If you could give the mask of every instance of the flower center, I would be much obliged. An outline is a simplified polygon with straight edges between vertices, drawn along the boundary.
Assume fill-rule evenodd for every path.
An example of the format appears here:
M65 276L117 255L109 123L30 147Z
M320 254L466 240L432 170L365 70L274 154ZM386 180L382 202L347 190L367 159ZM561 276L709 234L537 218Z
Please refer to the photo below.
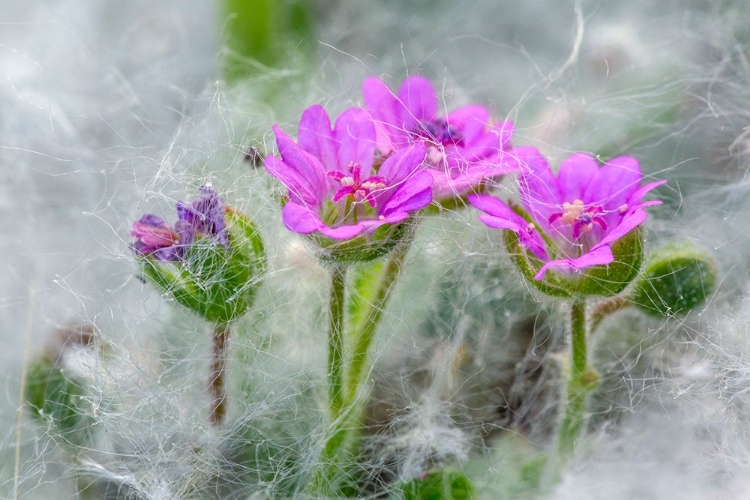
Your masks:
M351 201L358 202L366 202L372 207L377 206L377 198L375 194L387 187L387 182L385 178L378 176L371 176L363 180L361 178L361 166L357 163L351 162L348 167L348 175L339 171L332 171L326 174L339 182L341 186L332 197L332 201L336 203L345 198Z
M441 145L445 146L453 144L459 144L463 139L463 135L444 120L442 119L434 119L436 120L426 121L419 124L415 133L419 136L437 145Z
M601 215L605 212L601 206L594 206L586 207L582 200L576 199L572 203L568 202L563 203L562 212L555 213L549 219L550 225L560 220L564 224L569 226L572 225L574 239L578 240L580 236L593 230L595 224L605 231L607 230L607 223Z

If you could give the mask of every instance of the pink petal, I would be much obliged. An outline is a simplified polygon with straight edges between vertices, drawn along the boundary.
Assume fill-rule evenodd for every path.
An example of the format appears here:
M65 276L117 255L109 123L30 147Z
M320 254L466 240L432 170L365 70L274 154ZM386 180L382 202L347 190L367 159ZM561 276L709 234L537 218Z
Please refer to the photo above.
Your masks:
M396 109L396 116L403 124L408 131L414 129L419 122L428 121L434 119L437 113L437 96L431 83L423 77L419 76L414 76L406 79L399 90L398 99L400 105Z
M371 115L364 110L357 108L349 108L337 118L334 130L334 137L337 143L338 150L337 155L338 159L337 168L342 171L346 171L351 162L361 165L361 175L365 178L369 176L372 166L376 146L374 126Z
M563 202L558 183L551 171L547 161L535 147L519 147L508 152L508 156L518 161L521 172L518 180L521 199L522 203L533 219L539 223L545 232L549 229L548 219L555 213L560 211Z
M432 200L432 176L427 172L423 171L419 171L409 178L405 180L391 192L386 194L379 203L382 203L379 215L388 216L397 212L406 213L418 210L430 204Z
M328 237L335 239L344 240L353 238L365 232L367 228L365 224L360 223L353 225L345 225L335 228L324 226L320 228L320 233Z
M301 234L309 234L321 229L324 225L319 216L309 208L290 201L285 204L282 210L282 219L286 227L292 231Z
M396 98L394 94L383 82L376 78L372 77L367 77L363 84L363 94L366 108L373 118L375 127L377 147L383 154L389 154L394 148L392 140L396 120L395 116Z
M645 194L654 189L658 187L667 183L666 179L650 183L643 186L632 194L630 198L627 200L628 210L638 206L645 206L645 204L639 205L641 200Z
M336 152L333 135L329 118L324 109L320 105L315 105L308 108L303 112L298 129L298 139L299 147L319 160L326 170L332 169L336 164Z
M444 119L448 125L456 130L463 136L464 140L470 142L485 132L488 127L490 117L489 112L485 107L477 105L465 105L445 115Z
M576 200L581 200L585 203L599 202L599 197L589 198L586 197L588 187L599 186L599 167L596 161L590 155L584 154L574 154L566 159L560 166L558 171L557 180L560 192L561 202L572 202Z
M426 153L426 148L424 143L420 142L406 148L398 150L385 161L378 171L378 175L387 179L389 186L393 186L401 182L417 170L421 169Z
M538 273L534 277L535 280L541 280L548 269L556 269L560 268L566 270L576 270L598 265L605 265L614 261L614 257L609 246L605 245L591 250L582 256L575 259L561 259L548 262L541 267Z
M603 239L591 248L593 249L606 245L610 245L627 234L636 227L643 223L647 217L647 213L641 209L636 209L636 210L625 215L617 226L613 228L610 232L606 234Z
M265 158L264 163L265 169L274 177L287 187L289 191L290 201L297 202L309 206L318 206L319 200L308 180L297 171L289 166L279 158L270 155Z
M635 158L622 156L612 159L605 163L599 172L598 182L590 185L583 200L601 205L606 210L615 210L626 202L639 187L642 177L641 170Z
M278 127L274 125L273 129L276 136L276 142L284 164L294 172L298 184L305 184L309 186L308 192L314 195L316 199L320 199L328 189L328 182L325 174L325 170L319 160L303 150L284 132Z

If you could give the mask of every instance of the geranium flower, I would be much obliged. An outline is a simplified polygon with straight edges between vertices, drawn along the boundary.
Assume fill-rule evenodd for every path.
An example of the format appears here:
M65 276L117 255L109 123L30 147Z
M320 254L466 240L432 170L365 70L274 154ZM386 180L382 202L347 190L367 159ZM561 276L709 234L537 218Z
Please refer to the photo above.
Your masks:
M281 157L267 156L264 168L288 188L288 200L282 210L283 222L289 230L302 234L319 234L335 240L346 240L372 233L381 226L400 224L412 213L431 203L432 177L420 168L425 155L425 145L416 144L400 150L387 159L376 170L373 166L375 154L375 129L369 114L364 110L352 108L340 115L332 129L328 115L322 107L316 105L304 110L299 126L297 144L277 126L273 128Z
M438 115L438 99L435 90L429 81L419 75L405 79L397 95L393 93L383 82L373 77L367 78L362 86L366 108L375 120L378 152L384 157L410 144L421 141L427 145L427 170L434 178L433 186L435 198L439 200L463 194L487 180L517 170L517 165L512 155L506 155L510 148L513 124L507 121L492 125L489 112L485 107L477 105L463 106L443 116Z
M534 276L534 280L542 280L549 269L567 273L595 266L607 265L615 261L611 246L645 221L647 214L644 207L661 204L658 200L642 202L643 195L667 181L656 181L641 186L642 174L637 161L631 157L620 157L607 161L602 167L588 154L574 154L560 165L557 175L553 174L545 158L535 148L519 148L516 152L521 159L522 173L519 177L519 191L522 207L513 208L502 201L489 195L469 195L470 203L486 214L478 217L489 227L512 231L518 235L519 243L543 263Z
M138 220L133 223L131 234L136 239L130 246L138 255L151 256L161 261L177 261L183 258L186 251L195 241L199 237L212 237L228 248L229 244L224 219L225 207L223 202L216 191L209 186L201 186L201 197L190 202L178 201L176 205L178 219L173 227L163 219L153 214L145 214Z

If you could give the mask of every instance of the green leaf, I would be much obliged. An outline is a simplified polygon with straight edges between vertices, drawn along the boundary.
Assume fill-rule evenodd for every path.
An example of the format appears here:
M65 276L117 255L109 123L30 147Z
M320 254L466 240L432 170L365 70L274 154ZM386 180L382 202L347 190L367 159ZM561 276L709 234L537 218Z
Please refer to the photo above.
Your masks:
M49 428L65 442L76 447L83 447L90 441L92 433L91 405L86 396L85 384L80 380L64 371L57 363L46 357L40 357L30 363L27 378L25 397L30 407L32 417Z
M400 496L395 497L405 500L469 500L474 498L474 490L473 486L469 480L463 473L455 471L436 471L425 475L424 477L414 479L399 486Z
M636 283L630 297L634 305L650 314L667 316L685 314L705 301L708 296L712 294L716 286L718 267L714 258L707 251L686 242L680 242L661 247L653 253L647 264L643 273Z

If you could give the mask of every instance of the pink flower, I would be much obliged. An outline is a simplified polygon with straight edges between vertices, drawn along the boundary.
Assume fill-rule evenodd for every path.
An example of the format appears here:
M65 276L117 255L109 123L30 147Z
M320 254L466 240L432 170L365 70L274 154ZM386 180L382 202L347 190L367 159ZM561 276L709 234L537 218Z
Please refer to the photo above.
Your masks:
M487 108L476 105L463 106L443 116L438 115L438 99L435 90L428 80L418 75L406 79L396 95L381 81L373 77L367 78L362 86L366 108L375 119L378 153L384 157L411 144L422 142L427 146L427 170L434 178L434 194L436 199L451 198L457 194L462 195L489 179L517 170L517 165L512 155L508 155L513 128L513 123L506 121L493 126Z
M641 186L642 176L637 160L631 157L620 157L610 160L600 167L592 157L586 154L574 154L562 163L556 177L552 172L545 158L534 148L527 147L517 149L522 171L519 177L519 192L523 208L531 220L527 220L505 203L491 196L478 194L469 196L470 203L486 214L478 217L489 227L514 231L518 236L521 244L544 263L534 278L541 281L548 269L568 272L594 266L610 264L615 260L611 248L614 243L644 222L647 216L644 207L661 204L659 200L642 202L643 195L667 181L656 181Z
M400 150L375 169L375 129L370 115L362 109L352 108L340 115L332 129L329 118L322 107L316 105L304 110L299 126L297 144L277 126L273 128L281 157L268 156L265 161L265 169L288 188L288 200L282 211L283 222L289 230L302 234L317 233L336 240L347 240L363 234L373 233L379 226L400 224L412 213L431 203L432 177L420 168L426 152L423 144L417 144Z

